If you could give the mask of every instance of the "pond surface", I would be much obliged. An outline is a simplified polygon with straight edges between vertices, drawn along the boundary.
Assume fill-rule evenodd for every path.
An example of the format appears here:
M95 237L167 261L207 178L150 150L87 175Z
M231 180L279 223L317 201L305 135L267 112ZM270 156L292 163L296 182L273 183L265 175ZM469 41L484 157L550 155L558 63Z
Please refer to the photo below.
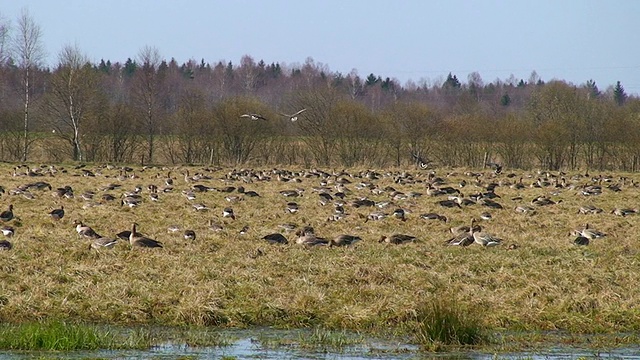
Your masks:
M488 353L479 351L436 353L422 352L417 346L397 340L364 337L354 334L340 333L341 345L337 346L329 340L323 342L319 341L307 343L304 339L314 335L308 330L284 330L263 329L259 330L236 330L232 331L222 330L218 332L226 345L218 346L189 346L177 340L162 343L149 349L141 350L107 350L64 352L18 351L0 351L0 360L11 359L222 359L336 359L355 360L378 359L471 359L475 360L494 359L531 359L535 360L550 359L640 359L640 345L604 350L578 348L562 345L531 351L496 353Z

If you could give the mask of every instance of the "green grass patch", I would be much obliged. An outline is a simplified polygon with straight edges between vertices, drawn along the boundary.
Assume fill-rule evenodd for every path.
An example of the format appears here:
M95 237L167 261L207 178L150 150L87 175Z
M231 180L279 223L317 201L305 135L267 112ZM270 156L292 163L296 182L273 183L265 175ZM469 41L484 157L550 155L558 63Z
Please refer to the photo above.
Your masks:
M442 345L465 346L471 346L483 344L488 340L486 335L483 330L479 317L469 310L459 304L455 300L451 301L444 299L436 299L421 305L417 308L416 317L417 329L416 334L416 338L419 344L424 347L431 350L438 350Z
M52 321L43 323L30 323L14 325L10 324L1 324L0 329L0 349L7 350L30 350L63 351L109 349L136 349L149 348L151 344L148 336L145 332L136 331L126 334L120 334L91 325L73 324L60 321Z

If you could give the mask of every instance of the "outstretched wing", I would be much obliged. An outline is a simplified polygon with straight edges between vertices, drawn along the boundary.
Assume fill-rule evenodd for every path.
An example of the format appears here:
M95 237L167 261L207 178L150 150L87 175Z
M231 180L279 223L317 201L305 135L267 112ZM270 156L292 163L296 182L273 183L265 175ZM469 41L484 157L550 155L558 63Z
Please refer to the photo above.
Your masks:
M299 110L299 111L292 115L293 116L291 117L296 116L306 111L307 109L306 108Z

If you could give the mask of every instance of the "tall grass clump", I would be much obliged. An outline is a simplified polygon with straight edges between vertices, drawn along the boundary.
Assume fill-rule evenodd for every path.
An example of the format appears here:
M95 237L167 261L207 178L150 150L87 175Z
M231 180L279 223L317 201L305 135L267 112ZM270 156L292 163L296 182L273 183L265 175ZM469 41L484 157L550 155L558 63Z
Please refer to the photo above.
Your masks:
M123 348L142 348L151 346L147 337L141 336L136 336L126 339L121 335L105 330L101 330L97 327L88 325L72 324L60 321L53 321L42 323L33 323L14 325L4 324L0 325L0 349L7 350L35 350L58 351L89 350ZM137 339L132 342L133 338Z
M487 337L483 330L479 317L474 313L459 304L454 300L438 298L422 304L416 309L416 339L420 345L426 348L434 350L438 349L441 345L464 346L468 346L479 345L487 341Z

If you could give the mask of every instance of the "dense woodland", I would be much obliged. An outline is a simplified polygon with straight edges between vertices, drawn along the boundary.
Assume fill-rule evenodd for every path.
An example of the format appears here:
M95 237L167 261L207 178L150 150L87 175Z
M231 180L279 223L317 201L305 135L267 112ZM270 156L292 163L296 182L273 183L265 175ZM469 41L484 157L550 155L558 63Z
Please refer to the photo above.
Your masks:
M452 74L441 80L400 83L396 80L374 74L360 75L355 70L348 74L336 72L310 58L302 64L289 65L243 57L239 63L196 61L181 63L164 59L155 47L145 47L127 61L103 60L94 64L77 46L68 46L60 50L57 63L52 69L41 65L44 54L39 26L25 12L12 27L0 25L0 161L80 161L170 164L197 163L232 165L362 166L373 167L408 165L415 163L416 156L440 166L482 166L486 159L512 168L628 170L637 171L640 152L640 98L627 95L620 81L601 90L589 79L579 86L560 80L544 81L533 71L528 79L483 80L479 73L471 73L465 81ZM280 113L291 113L307 108L296 123L290 121ZM269 120L253 120L239 117L246 113L258 113Z

